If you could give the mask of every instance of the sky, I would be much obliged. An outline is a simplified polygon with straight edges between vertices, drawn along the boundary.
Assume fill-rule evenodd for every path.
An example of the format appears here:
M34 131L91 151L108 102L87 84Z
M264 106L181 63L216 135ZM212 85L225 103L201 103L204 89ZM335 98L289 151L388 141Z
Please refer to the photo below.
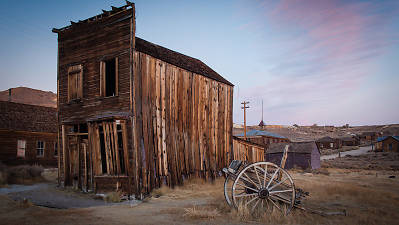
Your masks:
M367 125L399 123L399 0L379 0L370 1L360 0L221 0L216 1L206 0L196 1L180 0L136 0L136 35L149 41L201 60L235 85L234 92L233 118L235 123L243 123L243 113L239 102L250 101L247 113L247 125L258 124L261 119L263 101L263 118L266 124L298 125ZM59 28L69 25L69 21L78 21L101 13L101 9L109 10L111 5L122 6L125 2L120 0L56 1L43 0L31 1L23 0L17 1L1 0L0 8L0 90L21 86L56 92L57 54L57 35L51 32L52 27Z

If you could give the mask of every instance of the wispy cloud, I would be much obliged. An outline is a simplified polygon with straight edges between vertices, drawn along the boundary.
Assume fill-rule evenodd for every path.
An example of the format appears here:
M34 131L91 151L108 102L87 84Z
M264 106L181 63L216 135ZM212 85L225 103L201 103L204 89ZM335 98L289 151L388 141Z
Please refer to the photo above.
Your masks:
M241 91L240 97L252 99L258 102L260 98L265 100L265 107L269 113L271 122L286 123L312 121L304 117L314 117L329 122L328 115L322 116L313 114L318 107L327 107L332 109L340 104L340 99L360 90L361 83L372 75L376 58L389 51L392 46L398 44L398 30L392 30L392 17L398 13L399 4L395 1L380 2L348 1L290 0L281 0L268 5L269 1L258 1L254 8L258 15L255 21L248 21L239 28L266 33L264 47L271 50L264 54L264 65L272 65L270 69L263 71L270 79L265 82L257 81L257 87L249 87ZM259 119L260 107L252 109L253 123ZM240 114L238 107L236 107L235 116Z

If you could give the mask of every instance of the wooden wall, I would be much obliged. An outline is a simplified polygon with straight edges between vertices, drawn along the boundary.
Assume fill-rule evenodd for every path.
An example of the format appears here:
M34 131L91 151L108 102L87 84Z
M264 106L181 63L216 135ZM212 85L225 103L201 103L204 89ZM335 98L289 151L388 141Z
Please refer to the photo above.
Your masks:
M131 64L130 55L133 33L131 29L132 23L131 19L123 19L127 16L134 14L131 9L108 18L104 18L99 21L95 21L85 24L75 26L69 30L58 33L59 74L58 81L59 114L61 122L85 122L88 118L103 114L115 112L130 112L130 66ZM100 97L100 64L102 60L106 60L114 57L118 57L118 96L108 97ZM68 70L71 66L82 65L83 71L83 97L78 101L68 102ZM107 25L112 23L112 26Z
M133 171L137 193L145 193L158 186L165 180L170 187L182 183L184 178L192 176L208 178L214 178L218 172L230 162L232 147L232 105L233 87L177 67L140 52L134 52L134 60L133 109L134 113L133 118Z
M24 131L0 130L0 160L4 163L9 165L13 165L30 164L30 165L37 164L47 167L57 167L57 163L58 159L54 154L54 147L57 140L57 133L52 133L32 132ZM26 140L25 157L23 158L17 157L17 144L18 140ZM36 151L37 141L41 141L45 142L44 157L36 157Z
M247 161L250 163L258 162L260 161L264 161L264 156L265 148L262 146L256 144L252 144L247 141L237 138L233 138L233 152L234 150L233 159L236 160Z

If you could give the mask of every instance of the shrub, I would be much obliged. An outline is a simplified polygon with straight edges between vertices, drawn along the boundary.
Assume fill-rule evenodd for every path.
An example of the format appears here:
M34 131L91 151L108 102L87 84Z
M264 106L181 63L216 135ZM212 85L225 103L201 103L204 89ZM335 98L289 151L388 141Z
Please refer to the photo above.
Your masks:
M105 195L104 199L106 202L110 202L115 203L121 202L121 192L117 191L118 192L110 192Z

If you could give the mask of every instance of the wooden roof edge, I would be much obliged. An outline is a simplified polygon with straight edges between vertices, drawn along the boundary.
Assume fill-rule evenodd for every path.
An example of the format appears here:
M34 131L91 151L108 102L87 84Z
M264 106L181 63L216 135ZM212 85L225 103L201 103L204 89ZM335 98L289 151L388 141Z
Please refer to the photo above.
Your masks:
M58 34L63 32L64 31L71 29L71 28L81 24L85 24L89 22L92 22L97 21L105 17L116 15L121 12L123 12L131 8L134 8L135 4L132 2L126 0L126 4L120 7L111 6L112 10L111 11L103 10L102 8L102 13L84 20L79 20L78 22L70 21L71 25L66 26L61 28L52 28L52 32Z

